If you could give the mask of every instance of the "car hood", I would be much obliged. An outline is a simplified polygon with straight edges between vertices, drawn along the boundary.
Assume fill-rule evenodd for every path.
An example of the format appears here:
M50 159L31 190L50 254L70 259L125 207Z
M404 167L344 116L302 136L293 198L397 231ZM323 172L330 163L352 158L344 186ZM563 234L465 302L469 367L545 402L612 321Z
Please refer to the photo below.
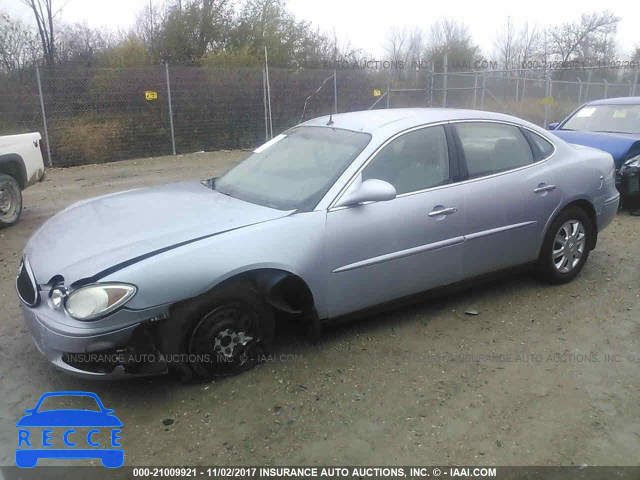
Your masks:
M550 132L569 143L577 144L591 147L606 151L612 155L616 165L616 169L619 169L624 161L628 158L631 151L640 153L640 135L615 133L591 132L564 130L554 130Z
M99 197L74 204L48 220L29 240L25 252L36 279L40 284L49 283L54 276L61 275L68 286L79 280L97 281L100 277L136 262L179 246L243 227L283 217L291 213L245 202L219 193L198 182L185 182L123 192Z

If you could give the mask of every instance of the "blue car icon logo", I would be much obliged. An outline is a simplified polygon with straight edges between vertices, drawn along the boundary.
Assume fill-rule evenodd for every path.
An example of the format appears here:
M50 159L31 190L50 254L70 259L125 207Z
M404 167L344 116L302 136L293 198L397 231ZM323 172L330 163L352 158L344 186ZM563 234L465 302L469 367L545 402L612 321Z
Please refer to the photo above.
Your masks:
M124 453L120 443L122 423L114 414L114 410L105 408L96 393L76 391L61 391L43 394L33 409L27 409L24 416L17 422L18 432L18 445L15 456L16 466L24 468L35 467L39 459L100 459L104 467L111 468L122 467L124 460ZM45 410L41 408L44 400L52 397L88 397L94 400L98 408L94 410L70 409L61 409ZM54 448L54 442L62 443L65 448Z

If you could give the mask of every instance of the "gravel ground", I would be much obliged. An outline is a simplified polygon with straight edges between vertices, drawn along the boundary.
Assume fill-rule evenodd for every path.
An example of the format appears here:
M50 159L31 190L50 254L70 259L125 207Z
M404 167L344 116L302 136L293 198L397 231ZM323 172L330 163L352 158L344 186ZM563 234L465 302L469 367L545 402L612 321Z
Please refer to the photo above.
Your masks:
M125 426L122 435L127 465L234 465L339 464L640 465L640 423L640 272L638 268L640 219L622 212L604 233L581 275L569 285L548 288L526 274L500 280L460 293L328 330L315 346L302 337L291 336L279 342L273 357L250 372L214 383L183 385L170 377L108 383L73 378L50 367L37 351L23 323L13 283L22 248L30 235L45 220L74 201L108 192L181 180L206 178L225 170L246 155L242 152L217 152L50 170L46 181L25 191L25 208L21 224L0 232L0 465L12 465L17 433L15 423L27 408L32 407L43 392L55 390L85 390L97 392L108 409L113 407Z

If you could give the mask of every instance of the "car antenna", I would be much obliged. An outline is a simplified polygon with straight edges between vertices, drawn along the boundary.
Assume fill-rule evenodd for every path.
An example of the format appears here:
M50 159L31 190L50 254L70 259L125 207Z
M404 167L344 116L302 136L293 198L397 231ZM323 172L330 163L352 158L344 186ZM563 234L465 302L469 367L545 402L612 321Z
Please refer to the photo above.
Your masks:
M333 120L332 119L332 114L330 114L330 117L326 125L328 126L334 124Z

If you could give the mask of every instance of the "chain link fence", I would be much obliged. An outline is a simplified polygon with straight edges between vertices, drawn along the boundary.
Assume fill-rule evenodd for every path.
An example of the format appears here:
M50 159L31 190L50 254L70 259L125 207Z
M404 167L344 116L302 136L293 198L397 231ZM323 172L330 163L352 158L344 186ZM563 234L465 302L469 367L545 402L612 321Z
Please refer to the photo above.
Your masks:
M606 68L584 68L576 71L512 70L493 70L470 72L433 73L431 105L496 111L521 117L546 128L550 122L560 121L580 105L591 100L640 95L640 85L638 85L638 69L621 72ZM571 76L575 80L565 80Z
M431 69L408 71L354 69L334 70L301 69L297 70L276 69L240 68L187 67L163 65L135 68L91 68L84 66L67 65L11 74L0 74L0 135L33 131L48 133L50 165L63 166L202 151L251 148L301 121L331 112L401 107L440 106L489 110L512 114L544 126L561 119L583 102L594 99L640 94L637 70L617 75L615 82L601 79L614 77L611 72L599 70L585 71L573 81L566 75L537 70L454 72L435 72Z

